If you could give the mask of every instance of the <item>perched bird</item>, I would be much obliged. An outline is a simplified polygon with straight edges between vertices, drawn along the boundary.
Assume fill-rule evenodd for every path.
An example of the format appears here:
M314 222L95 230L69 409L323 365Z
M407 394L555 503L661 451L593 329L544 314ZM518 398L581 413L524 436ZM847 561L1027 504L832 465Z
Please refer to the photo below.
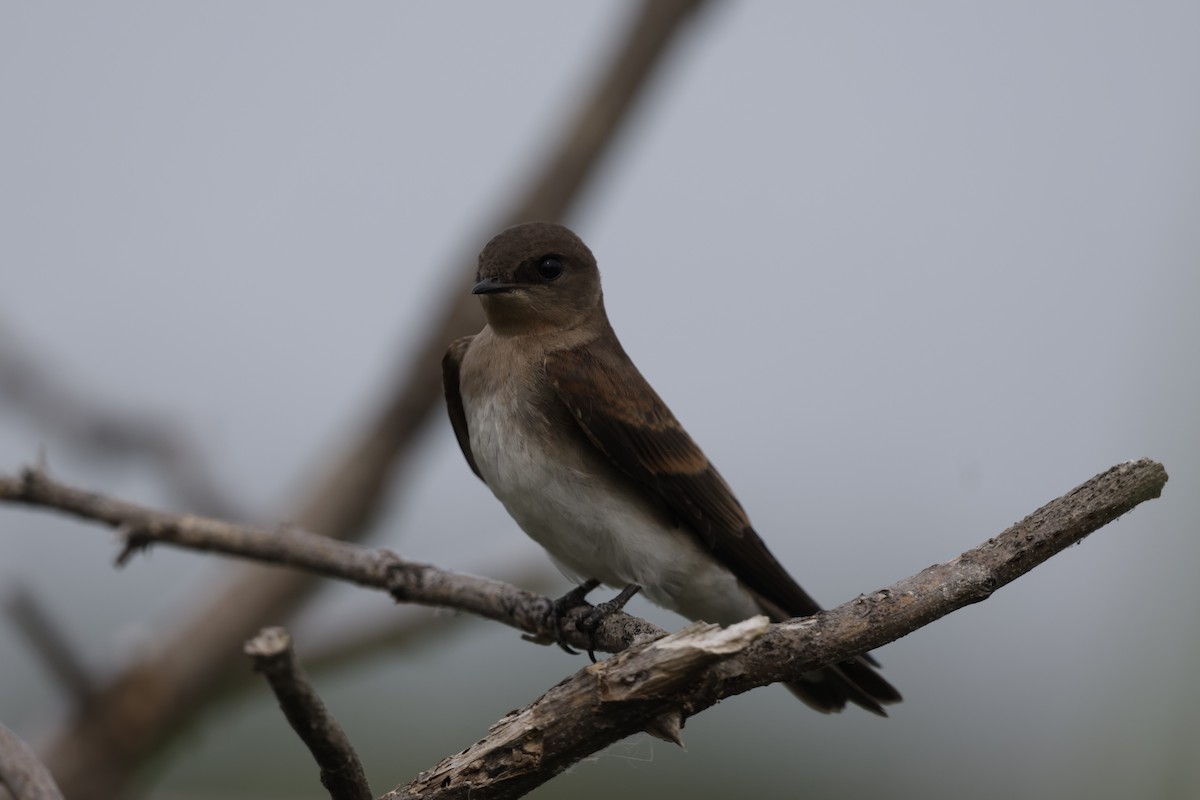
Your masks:
M693 619L728 625L762 613L775 622L819 612L820 606L791 578L759 537L727 484L626 355L606 316L596 260L583 242L567 228L551 223L528 223L509 228L493 238L480 253L474 292L481 301L487 324L478 334L453 341L443 360L444 388L450 419L466 460L525 532L546 549L561 570L588 590L599 583L625 588L621 601L640 588L651 601ZM788 687L810 706L825 712L842 710L848 700L883 716L882 705L899 701L901 695L872 668L874 660L865 655L808 674Z

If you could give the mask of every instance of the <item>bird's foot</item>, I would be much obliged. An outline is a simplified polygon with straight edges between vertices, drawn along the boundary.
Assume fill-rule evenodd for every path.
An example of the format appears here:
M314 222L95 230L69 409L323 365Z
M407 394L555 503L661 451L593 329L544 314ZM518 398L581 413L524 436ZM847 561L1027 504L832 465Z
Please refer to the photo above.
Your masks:
M630 583L617 596L608 601L596 604L583 620L579 624L579 628L588 636L589 646L586 651L593 664L597 661L594 652L596 646L595 637L597 628L606 617L618 611L622 610L629 600L641 590L641 585Z
M577 586L560 597L553 601L550 613L555 643L568 654L574 655L579 654L567 644L563 623L566 615L573 609L582 605L589 605L585 596L600 585L600 581L592 579Z

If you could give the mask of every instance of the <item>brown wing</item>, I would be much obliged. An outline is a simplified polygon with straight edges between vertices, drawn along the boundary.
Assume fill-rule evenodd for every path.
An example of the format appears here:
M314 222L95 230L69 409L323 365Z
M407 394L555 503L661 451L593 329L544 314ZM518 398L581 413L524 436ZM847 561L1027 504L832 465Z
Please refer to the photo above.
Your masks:
M452 342L442 360L443 386L448 414L459 445L472 471L482 480L482 476L471 451L468 426L459 386L461 365L463 357L474 336L466 336Z
M777 561L754 530L730 488L629 359L613 335L607 344L595 341L585 348L559 351L546 355L545 368L549 382L587 436L619 469L660 498L685 525L699 536L748 589L757 595L765 613L776 621L813 614L822 610ZM900 694L872 669L874 660L867 654L830 666L787 686L810 706L825 712L841 710L849 700L879 715L887 716L880 704L900 701Z
M608 456L618 468L659 497L681 522L700 537L747 587L789 616L806 616L821 610L817 603L792 579L753 530L744 511L726 483L613 338L610 344L592 343L587 347L550 353L544 361L548 380L592 443Z

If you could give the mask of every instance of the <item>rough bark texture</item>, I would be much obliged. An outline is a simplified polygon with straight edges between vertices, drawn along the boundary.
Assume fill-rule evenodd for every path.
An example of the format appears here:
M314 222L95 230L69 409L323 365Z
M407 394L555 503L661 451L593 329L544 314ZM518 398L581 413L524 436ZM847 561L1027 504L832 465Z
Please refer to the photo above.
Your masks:
M290 635L282 627L265 628L245 645L245 653L252 658L256 670L266 677L288 721L309 750L320 769L320 779L333 800L368 800L372 797L362 764L341 727L328 711L303 672L292 648Z
M6 727L0 724L0 785L7 788L15 800L63 800L63 796L49 772L29 747ZM5 794L0 790L0 796Z

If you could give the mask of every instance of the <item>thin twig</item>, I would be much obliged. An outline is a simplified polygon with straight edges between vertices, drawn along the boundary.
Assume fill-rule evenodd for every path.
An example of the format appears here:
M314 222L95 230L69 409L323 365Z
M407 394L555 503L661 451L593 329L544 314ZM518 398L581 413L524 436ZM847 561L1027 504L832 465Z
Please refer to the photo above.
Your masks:
M256 670L265 676L291 726L307 747L320 768L320 779L333 800L371 800L372 796L362 765L345 732L328 711L316 693L296 658L288 632L279 626L265 629L245 644L244 652L252 658Z
M64 800L62 795L49 771L29 746L5 726L0 723L0 785L6 786L16 800Z
M439 614L423 613L397 614L394 609L373 606L356 612L353 624L336 626L336 630L323 629L315 632L313 638L305 640L304 661L307 672L315 676L332 673L348 665L361 665L364 661L381 656L394 657L426 646L436 639L458 634L461 625L474 621L474 616L459 614ZM495 577L503 583L521 587L533 592L550 592L561 583L561 576L546 562L506 570L504 574Z

